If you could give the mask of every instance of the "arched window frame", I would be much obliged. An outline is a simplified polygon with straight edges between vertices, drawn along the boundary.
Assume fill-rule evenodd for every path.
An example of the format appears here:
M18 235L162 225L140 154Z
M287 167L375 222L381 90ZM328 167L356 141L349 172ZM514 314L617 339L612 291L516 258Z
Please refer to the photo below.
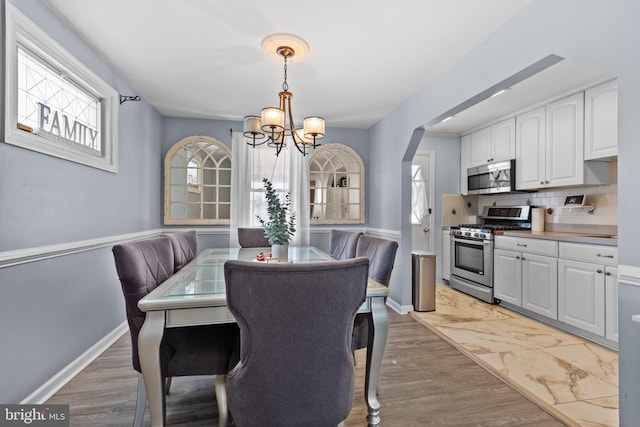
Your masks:
M230 196L231 190L230 186L231 168L231 151L225 144L212 137L199 135L182 138L170 148L165 156L164 163L164 224L171 225L201 225L230 224ZM206 183L204 171L200 169L197 176L198 184L190 184L185 177L184 194L192 193L200 195L200 218L173 218L172 213L172 189L183 184L176 184L172 182L172 171L174 167L174 158L190 145L202 143L206 144L192 156L183 161L186 170L193 161L201 167L206 164L208 158L213 159L217 167L228 158L229 168L214 167L208 170L216 176L215 183ZM203 195L208 190L216 193L215 202L209 203L215 206L216 215L206 219L203 214L204 204ZM203 148L214 146L217 149L204 156L196 153L203 153ZM228 171L228 184L221 182L220 176L222 171ZM223 150L224 155L220 160L216 160L210 155ZM220 194L228 194L228 200L221 200ZM221 211L227 212L226 218L219 215ZM186 210L187 202L184 202Z
M310 185L311 193L310 198L311 224L365 224L365 168L362 160L355 150L341 143L327 143L315 149L309 160ZM314 201L315 192L320 188L341 187L346 186L346 192L358 191L359 202L348 203L340 209L350 209L357 208L357 217L347 218L335 218L325 214L327 209L322 209L326 217L314 216L314 208L317 210L322 204L326 208L330 204ZM314 179L314 165L319 169L322 176L333 179L333 185L318 186ZM339 170L346 158L351 166L346 170ZM357 178L357 183L352 181Z

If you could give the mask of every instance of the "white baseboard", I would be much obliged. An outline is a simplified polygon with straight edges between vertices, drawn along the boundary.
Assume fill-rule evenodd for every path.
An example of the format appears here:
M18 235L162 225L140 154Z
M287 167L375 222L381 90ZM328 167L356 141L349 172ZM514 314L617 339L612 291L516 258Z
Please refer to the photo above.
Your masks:
M413 305L404 305L404 306L399 304L395 301L390 298L387 298L386 305L388 306L396 312L403 315L407 314L412 311L414 310L414 309Z
M74 360L19 403L23 404L43 404L66 384L99 356L129 330L127 322L121 324L95 344Z

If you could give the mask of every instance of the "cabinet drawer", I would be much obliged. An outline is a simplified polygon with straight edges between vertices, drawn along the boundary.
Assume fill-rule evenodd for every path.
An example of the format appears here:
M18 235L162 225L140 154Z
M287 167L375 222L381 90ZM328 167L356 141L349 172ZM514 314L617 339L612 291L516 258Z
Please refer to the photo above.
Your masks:
M607 265L612 265L614 266L618 264L618 254L617 247L574 243L560 242L559 247L559 252L561 258L587 262L591 263Z
M494 248L523 252L553 257L558 257L558 242L554 240L548 240L525 238L505 236L495 236Z

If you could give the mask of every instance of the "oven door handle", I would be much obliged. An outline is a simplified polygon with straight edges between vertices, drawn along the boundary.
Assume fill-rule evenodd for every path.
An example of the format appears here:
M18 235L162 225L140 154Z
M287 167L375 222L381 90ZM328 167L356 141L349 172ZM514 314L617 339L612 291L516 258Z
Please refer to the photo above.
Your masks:
M463 243L472 245L477 246L490 246L492 241L490 240L475 240L467 239L455 238L456 237L452 238L452 242Z

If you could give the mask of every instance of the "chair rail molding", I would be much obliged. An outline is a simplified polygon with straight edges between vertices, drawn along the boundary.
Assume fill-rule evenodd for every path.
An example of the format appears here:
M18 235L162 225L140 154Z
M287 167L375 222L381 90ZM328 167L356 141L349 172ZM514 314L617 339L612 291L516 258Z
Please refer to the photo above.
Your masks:
M114 246L112 245L158 236L163 233L177 231L182 231L186 228L172 227L174 228L163 228L91 239L23 249L0 252L0 269L26 263L39 261L51 258L64 256L76 253L88 251L100 248ZM189 227L189 229L195 229L198 235L213 234L228 234L230 231L229 227L215 228L205 227L199 228Z
M636 286L640 287L640 267L623 265L618 265L618 279L619 283L623 283L627 285Z

